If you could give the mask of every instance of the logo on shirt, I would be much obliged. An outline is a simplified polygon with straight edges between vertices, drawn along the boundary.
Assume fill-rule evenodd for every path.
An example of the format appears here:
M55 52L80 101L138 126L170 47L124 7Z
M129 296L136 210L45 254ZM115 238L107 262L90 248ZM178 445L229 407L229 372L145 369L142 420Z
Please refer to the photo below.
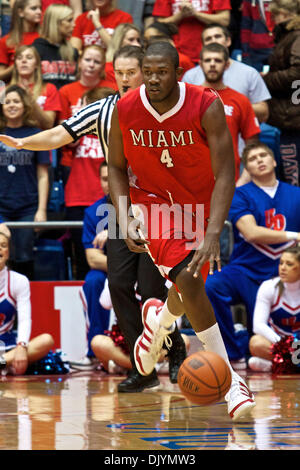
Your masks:
M176 135L176 132L169 130L168 131L164 130L153 131L152 129L144 130L143 129L139 130L138 134L132 129L130 129L132 140L133 146L152 147L171 147L191 145L194 144L192 130L185 130L179 131Z
M265 212L265 226L270 229L280 231L285 230L286 224L286 219L284 215L282 214L276 214L276 210L277 209L274 208L267 210Z

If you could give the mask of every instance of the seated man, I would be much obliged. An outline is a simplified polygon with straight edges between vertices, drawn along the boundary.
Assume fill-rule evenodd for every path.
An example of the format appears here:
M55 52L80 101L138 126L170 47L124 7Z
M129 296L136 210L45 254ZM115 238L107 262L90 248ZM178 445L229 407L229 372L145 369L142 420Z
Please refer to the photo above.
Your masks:
M213 306L217 321L219 325L232 367L241 368L246 367L247 346L240 341L235 332L231 306L241 303L245 305L247 313L247 325L249 333L252 334L252 324L255 301L258 288L263 281L277 275L280 256L285 249L300 241L300 188L276 180L275 170L276 162L272 151L263 143L252 143L244 148L242 160L251 178L251 182L236 188L229 213L229 217L233 225L234 235L234 248L228 265L207 278L206 285L206 292Z
M92 369L96 367L98 363L91 347L91 340L97 335L102 334L107 330L109 325L110 311L102 307L99 301L107 276L107 257L104 248L107 236L107 231L105 226L104 211L99 212L99 206L107 203L108 187L108 174L106 161L103 161L100 167L100 180L105 197L97 201L85 210L83 225L82 242L85 249L86 258L90 269L85 278L84 284L80 293L87 325L87 333L88 349L86 357L78 361L72 361L70 364L73 369L86 370ZM99 227L103 224L103 230Z

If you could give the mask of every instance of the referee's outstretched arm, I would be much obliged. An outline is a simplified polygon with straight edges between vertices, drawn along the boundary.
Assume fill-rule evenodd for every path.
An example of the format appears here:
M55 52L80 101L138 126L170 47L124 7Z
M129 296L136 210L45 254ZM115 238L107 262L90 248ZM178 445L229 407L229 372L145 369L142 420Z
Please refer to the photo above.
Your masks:
M0 133L0 142L2 142L6 145L18 149L24 149L36 151L41 150L49 150L56 149L69 144L74 141L73 137L70 134L61 124L55 127L21 139L11 137Z

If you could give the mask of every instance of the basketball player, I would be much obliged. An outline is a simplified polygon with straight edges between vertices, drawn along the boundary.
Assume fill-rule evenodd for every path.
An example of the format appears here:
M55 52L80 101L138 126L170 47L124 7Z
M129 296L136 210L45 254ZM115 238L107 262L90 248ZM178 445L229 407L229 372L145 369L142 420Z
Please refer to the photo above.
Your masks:
M234 155L232 141L226 122L223 105L214 91L178 82L180 74L178 52L167 42L157 42L149 46L145 53L142 69L145 84L120 99L113 112L109 146L109 180L110 192L117 214L120 226L129 249L135 252L148 252L163 275L174 283L162 308L149 299L143 306L144 331L135 343L135 363L140 373L146 376L152 373L164 342L173 330L176 319L185 312L204 348L220 355L229 365L232 375L232 386L226 397L229 415L235 420L246 414L255 406L254 397L243 380L231 368L212 307L206 295L201 270L205 277L205 265L209 262L209 273L213 273L214 261L221 270L219 238L234 192ZM183 219L192 219L192 229L185 231L181 225L181 214ZM203 207L202 221L206 229L204 239L201 235L202 227L196 217ZM164 226L167 209L175 215L169 217L169 226ZM162 210L162 218L154 214L157 206ZM129 210L131 203L135 217L130 216ZM194 249L189 246L194 232ZM143 229L148 233L144 237Z
M126 46L116 52L114 59L114 70L119 92L85 107L60 125L52 129L36 134L34 139L13 139L4 135L0 136L0 140L6 144L15 148L35 149L39 148L48 150L67 145L85 135L92 134L98 135L104 154L107 160L108 138L112 112L116 102L126 93L142 84L141 63L143 55L142 48L135 46ZM139 293L144 303L149 297L155 297L162 300L166 300L167 294L165 282L149 257L143 253L134 253L129 251L123 239L118 237L114 239L109 237L107 244L108 277L113 306L121 329L128 344L131 352L131 358L134 367L133 348L136 340L142 330L141 312L139 303L136 297L135 285L138 280ZM155 370L148 376L143 376L133 367L127 378L118 385L118 392L139 392L159 385L159 381ZM186 356L185 346L177 327L172 336L172 346L168 353L169 363L169 375L171 383L176 383L179 368Z

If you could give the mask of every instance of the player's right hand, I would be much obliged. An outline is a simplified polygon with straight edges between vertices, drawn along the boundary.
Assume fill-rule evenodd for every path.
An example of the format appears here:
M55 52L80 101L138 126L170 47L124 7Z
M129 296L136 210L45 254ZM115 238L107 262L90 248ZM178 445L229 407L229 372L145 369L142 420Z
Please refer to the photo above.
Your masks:
M19 139L17 139L7 135L1 135L0 133L0 142L1 142L10 147L17 148L15 149L19 149L23 148L23 141Z
M128 235L125 241L130 251L138 253L148 252L148 245L151 243L145 239L140 228L140 221L132 217L128 217L127 235Z

